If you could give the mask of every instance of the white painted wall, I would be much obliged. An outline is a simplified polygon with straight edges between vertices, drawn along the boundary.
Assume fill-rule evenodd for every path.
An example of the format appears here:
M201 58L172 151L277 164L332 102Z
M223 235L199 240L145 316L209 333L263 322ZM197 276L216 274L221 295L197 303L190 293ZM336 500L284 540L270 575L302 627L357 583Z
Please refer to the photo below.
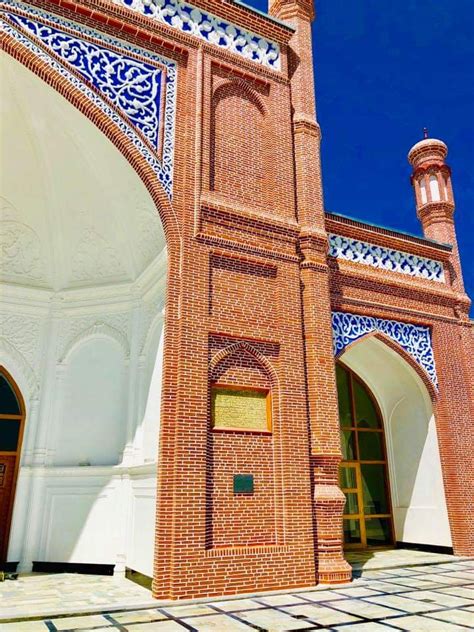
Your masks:
M8 344L0 345L0 360L18 383L25 399L27 412L21 464L15 500L8 559L21 562L21 571L30 570L32 561L78 562L115 564L117 573L127 566L146 574L152 574L156 501L156 479L163 356L163 309L165 274L163 260L158 259L133 286L120 288L118 295L105 306L92 303L71 295L52 310L50 299L41 302L36 290L24 288L19 305L18 289L4 284L0 304L5 334L8 326ZM31 365L20 352L22 345L31 349Z
M376 338L369 337L349 349L341 358L372 390L380 406L383 416L386 436L391 493L397 541L451 547L452 543L446 505L435 422L430 398L426 388L417 374L398 354Z

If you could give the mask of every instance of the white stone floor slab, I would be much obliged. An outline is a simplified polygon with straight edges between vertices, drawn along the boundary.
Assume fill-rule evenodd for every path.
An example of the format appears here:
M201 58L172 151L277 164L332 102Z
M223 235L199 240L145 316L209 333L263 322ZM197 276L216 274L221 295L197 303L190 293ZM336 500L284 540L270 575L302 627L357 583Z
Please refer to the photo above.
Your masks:
M180 603L160 602L151 599L149 591L122 578L69 575L33 575L0 584L0 632L183 632L303 632L317 630L321 632L388 632L392 631L447 632L474 630L474 561L451 557L449 563L425 564L403 568L395 567L369 573L344 586L325 587L221 599L197 600ZM5 621L4 613L16 610L23 612L23 620ZM37 620L25 620L25 614L43 607L44 616ZM62 600L63 616L54 616L58 601Z

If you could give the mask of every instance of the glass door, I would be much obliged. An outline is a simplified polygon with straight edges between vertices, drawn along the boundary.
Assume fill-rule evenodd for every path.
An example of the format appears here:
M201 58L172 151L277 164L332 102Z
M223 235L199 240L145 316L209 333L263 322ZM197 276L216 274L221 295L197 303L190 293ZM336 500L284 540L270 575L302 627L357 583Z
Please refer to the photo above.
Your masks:
M340 486L346 498L343 520L344 536L346 548L359 548L389 546L393 544L393 529L389 490L386 454L382 419L376 403L368 388L348 369L339 364L336 366L343 459L340 469Z

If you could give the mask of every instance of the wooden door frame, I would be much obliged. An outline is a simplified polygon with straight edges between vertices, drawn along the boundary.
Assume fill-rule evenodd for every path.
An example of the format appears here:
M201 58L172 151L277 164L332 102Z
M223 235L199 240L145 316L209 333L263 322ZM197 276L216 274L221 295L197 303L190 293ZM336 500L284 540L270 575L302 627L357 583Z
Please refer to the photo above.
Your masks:
M4 454L9 456L16 455L11 491L10 500L6 515L6 528L4 542L2 547L0 547L0 563L5 562L7 557L11 527L18 475L21 457L21 453L26 417L26 407L24 399L16 381L6 368L0 364L0 375L3 375L11 387L17 399L20 409L20 417L19 421L20 425L16 452L0 452L0 454ZM17 417L15 414L7 417Z

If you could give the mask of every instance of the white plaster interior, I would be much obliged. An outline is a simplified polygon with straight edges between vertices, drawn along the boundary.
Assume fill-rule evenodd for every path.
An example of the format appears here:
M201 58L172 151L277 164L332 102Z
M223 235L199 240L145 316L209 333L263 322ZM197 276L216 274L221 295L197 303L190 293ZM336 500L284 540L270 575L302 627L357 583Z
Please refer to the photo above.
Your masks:
M115 564L118 572L127 566L151 576L152 567L163 343L163 318L167 258L164 234L154 203L135 171L106 137L76 108L30 71L4 53L1 66L2 106L1 149L2 153L0 239L1 277L0 361L18 383L26 403L27 416L8 555L10 561L20 561L20 570L30 570L32 560Z
M430 397L426 386L413 368L398 354L373 336L362 340L348 349L341 357L341 361L354 371L369 387L378 401L383 417L387 447L391 495L396 537L396 541L401 542L452 547L452 543L445 499L435 421Z

